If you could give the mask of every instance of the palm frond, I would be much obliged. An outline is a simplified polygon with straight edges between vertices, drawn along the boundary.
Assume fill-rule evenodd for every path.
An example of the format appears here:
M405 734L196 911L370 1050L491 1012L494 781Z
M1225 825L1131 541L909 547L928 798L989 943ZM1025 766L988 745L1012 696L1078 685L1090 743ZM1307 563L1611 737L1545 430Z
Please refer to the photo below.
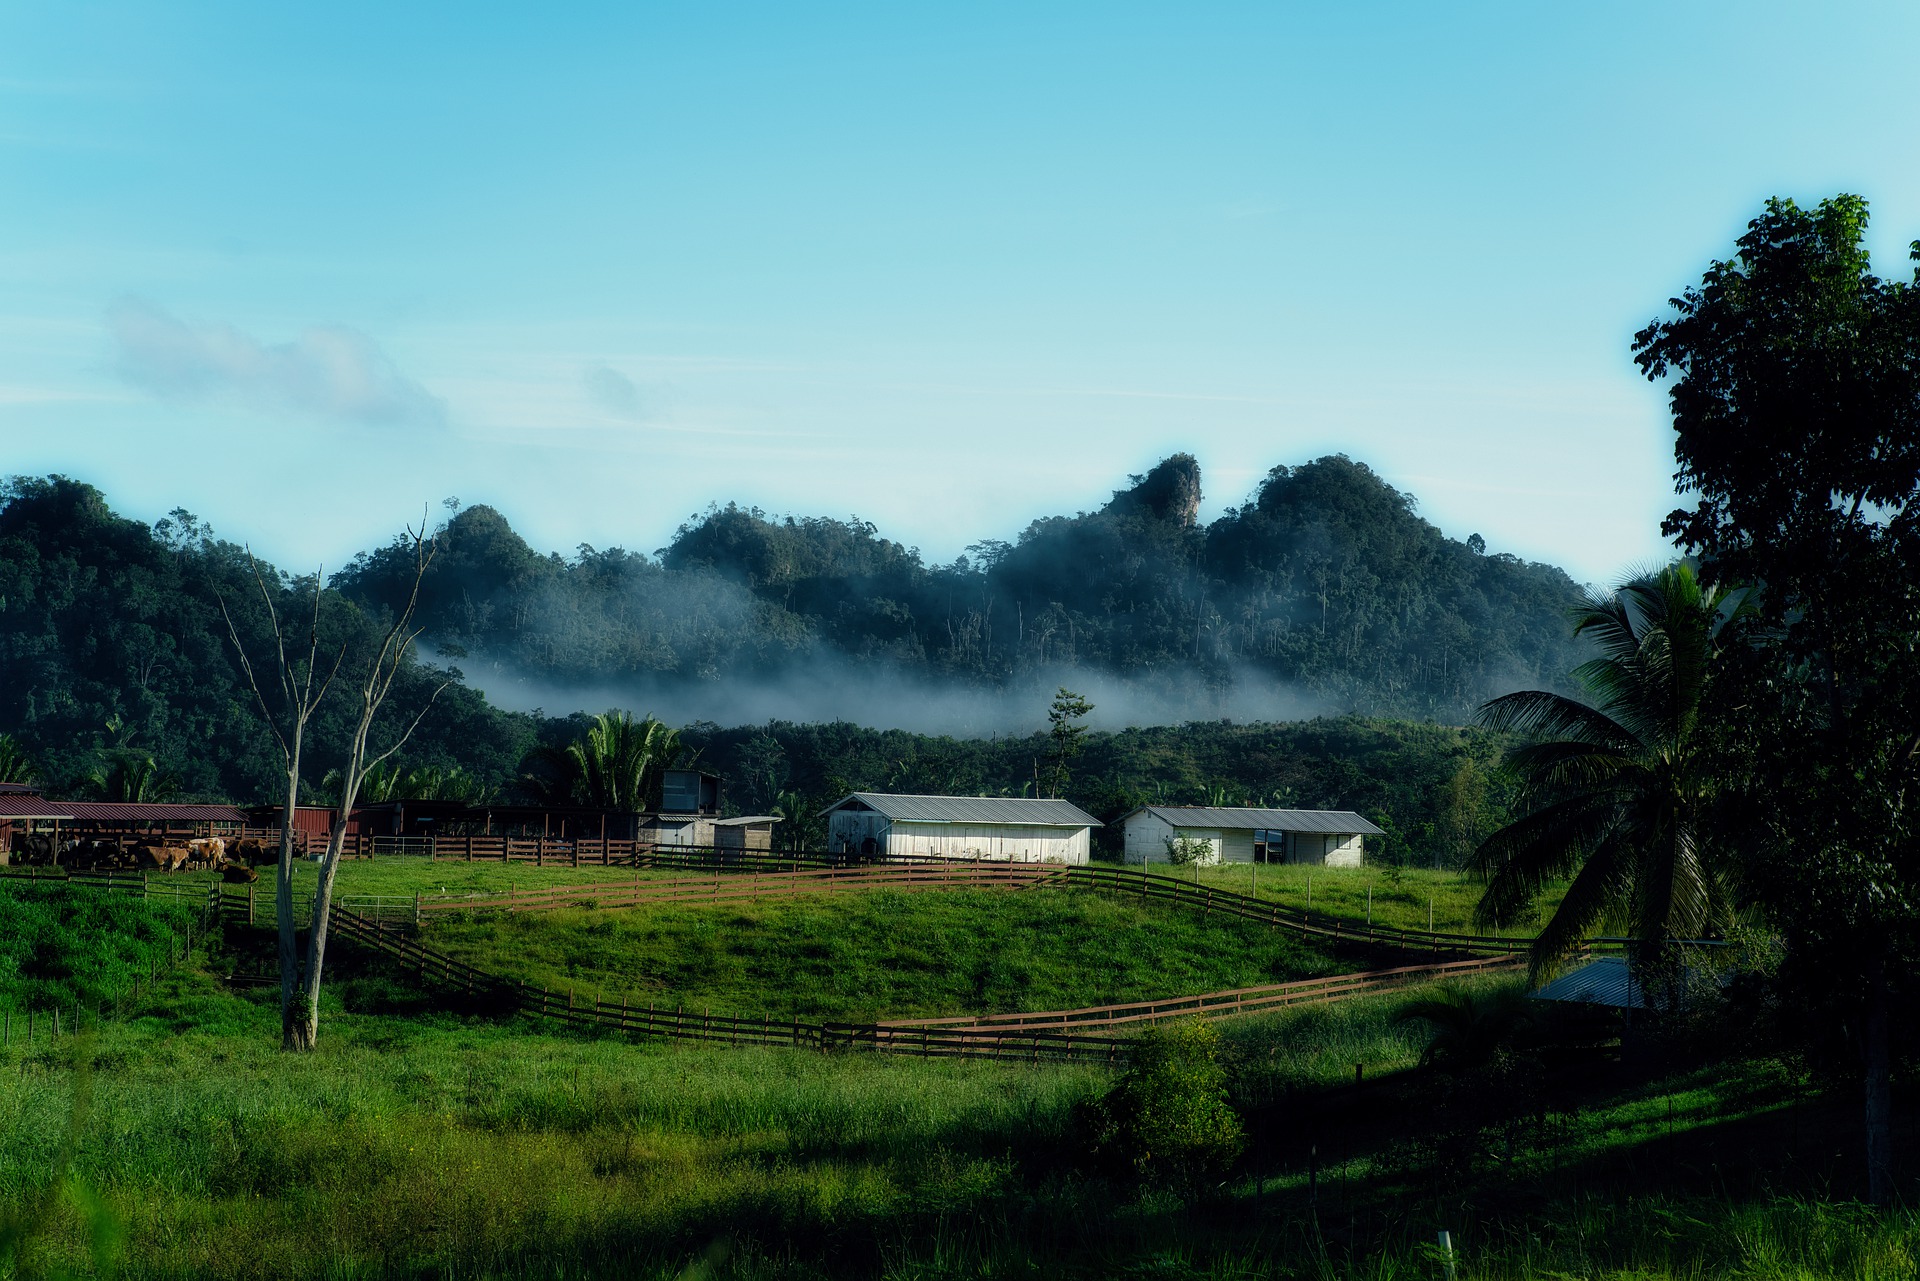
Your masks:
M1480 845L1473 856L1477 870L1487 877L1487 886L1475 911L1475 922L1482 926L1496 926L1503 920L1511 921L1553 882L1574 872L1618 823L1617 808L1607 796L1582 795L1540 808L1491 834Z
M1629 751L1638 745L1633 736L1601 710L1559 694L1546 691L1519 691L1498 697L1483 704L1476 714L1476 722L1492 730L1534 736L1549 736Z
M1570 956L1577 952L1611 908L1631 891L1631 870L1626 858L1631 854L1620 840L1602 840L1595 845L1530 949L1529 980L1534 985L1552 976Z

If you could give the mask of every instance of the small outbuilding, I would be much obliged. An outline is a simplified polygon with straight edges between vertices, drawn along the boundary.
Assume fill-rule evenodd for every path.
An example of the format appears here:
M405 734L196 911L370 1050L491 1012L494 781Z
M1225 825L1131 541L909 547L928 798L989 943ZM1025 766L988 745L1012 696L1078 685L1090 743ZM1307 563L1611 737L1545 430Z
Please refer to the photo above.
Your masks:
M1364 835L1383 835L1382 829L1352 811L1307 810L1156 805L1137 808L1122 818L1125 860L1130 863L1169 862L1172 841L1182 838L1205 841L1211 850L1200 862L1292 863L1355 867L1362 865Z
M855 792L826 809L829 847L832 852L877 855L892 858L932 858L1084 864L1090 860L1090 830L1099 822L1068 801L1049 799L907 795Z

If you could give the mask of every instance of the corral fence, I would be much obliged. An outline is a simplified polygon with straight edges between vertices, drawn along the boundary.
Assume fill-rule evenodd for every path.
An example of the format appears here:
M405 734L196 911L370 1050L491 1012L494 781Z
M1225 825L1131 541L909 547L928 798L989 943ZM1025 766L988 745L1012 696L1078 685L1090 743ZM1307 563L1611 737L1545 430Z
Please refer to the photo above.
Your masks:
M736 1045L797 1047L823 1050L864 1048L934 1057L982 1058L1013 1062L1072 1061L1117 1062L1126 1052L1124 1043L1116 1039L1045 1028L1011 1028L990 1032L936 1028L891 1029L880 1025L733 1015L651 1005L643 1008L623 998L618 1006L595 997L587 1001L489 973L438 952L393 929L384 928L349 910L336 909L332 919L339 936L386 954L417 973L422 980L433 979L469 995L491 997L530 1016L568 1026L671 1039Z
M504 978L442 954L397 930L383 927L349 910L335 911L335 927L342 937L386 954L425 980L432 979L471 996L489 997L528 1015L566 1025L669 1039L741 1045L870 1050L928 1057L969 1057L1015 1062L1063 1061L1117 1062L1127 1053L1127 1042L1112 1034L1118 1029L1190 1017L1218 1019L1370 995L1415 982L1509 972L1524 963L1519 957L1492 957L1401 967L1151 1001L1121 1003L1071 1010L855 1023L745 1016L650 1004L643 1008L624 996L617 1005L596 995L588 999Z

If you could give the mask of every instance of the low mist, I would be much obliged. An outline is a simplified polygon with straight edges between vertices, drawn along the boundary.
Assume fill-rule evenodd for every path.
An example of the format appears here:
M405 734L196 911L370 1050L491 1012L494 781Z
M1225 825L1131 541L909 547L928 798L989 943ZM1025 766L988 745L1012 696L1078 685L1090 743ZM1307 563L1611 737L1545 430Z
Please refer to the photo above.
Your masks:
M884 666L815 653L778 673L699 683L641 678L628 683L566 684L526 677L481 660L465 669L468 684L505 709L554 716L619 708L653 714L674 725L702 721L725 725L745 725L777 720L808 724L844 721L874 728L968 737L1027 734L1045 727L1047 707L1060 685L1085 695L1095 706L1088 724L1103 730L1223 718L1239 721L1275 721L1304 719L1348 710L1305 691L1278 686L1247 669L1222 688L1185 675L1141 682L1076 667L1043 672L1014 687L980 687L932 680Z

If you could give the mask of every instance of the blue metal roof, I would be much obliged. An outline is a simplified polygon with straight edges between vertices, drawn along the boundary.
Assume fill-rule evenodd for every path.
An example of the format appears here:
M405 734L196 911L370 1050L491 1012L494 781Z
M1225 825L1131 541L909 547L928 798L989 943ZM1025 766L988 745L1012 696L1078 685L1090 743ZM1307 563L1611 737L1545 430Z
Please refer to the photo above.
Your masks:
M1531 994L1534 999L1637 1009L1647 1008L1639 983L1631 978L1625 957L1601 957L1566 973Z

